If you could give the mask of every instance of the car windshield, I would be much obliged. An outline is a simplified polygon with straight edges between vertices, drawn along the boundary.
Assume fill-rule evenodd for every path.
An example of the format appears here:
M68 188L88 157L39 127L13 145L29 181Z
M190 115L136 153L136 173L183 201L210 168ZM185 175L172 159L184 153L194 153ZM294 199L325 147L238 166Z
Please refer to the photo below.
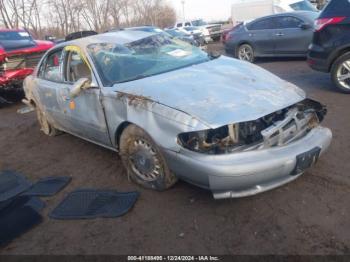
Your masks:
M195 26L203 26L207 25L207 23L201 19L200 20L196 20L192 21L192 25Z
M6 40L10 41L15 40L13 41L22 40L30 40L31 38L30 34L28 32L22 31L18 32L10 31L0 32L0 41L6 41Z
M114 84L131 81L167 72L197 64L206 62L211 59L208 54L198 48L179 40L173 39L165 35L159 34L121 45L116 43L104 43L92 44L88 46L88 51L92 58L103 82L105 86L110 86Z
M304 1L297 2L293 4L290 5L291 8L296 11L313 11L317 12L317 9L308 1L306 0L302 0Z

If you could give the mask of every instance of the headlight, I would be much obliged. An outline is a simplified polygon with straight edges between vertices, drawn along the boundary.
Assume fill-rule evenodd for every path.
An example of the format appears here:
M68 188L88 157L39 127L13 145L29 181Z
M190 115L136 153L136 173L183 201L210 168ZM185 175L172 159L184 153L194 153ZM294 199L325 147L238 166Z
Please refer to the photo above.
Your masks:
M216 154L225 153L231 148L239 145L239 124L233 124L214 129L184 133L178 135L178 143L185 148L197 152L211 154Z

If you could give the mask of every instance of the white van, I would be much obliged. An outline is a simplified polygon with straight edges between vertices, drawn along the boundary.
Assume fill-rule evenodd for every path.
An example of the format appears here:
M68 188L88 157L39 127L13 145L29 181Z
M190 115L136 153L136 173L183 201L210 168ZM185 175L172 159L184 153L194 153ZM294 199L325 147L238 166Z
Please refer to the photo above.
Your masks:
M231 16L233 24L250 21L260 17L274 14L279 13L297 11L313 11L317 12L317 9L311 4L309 0L234 0L232 7Z

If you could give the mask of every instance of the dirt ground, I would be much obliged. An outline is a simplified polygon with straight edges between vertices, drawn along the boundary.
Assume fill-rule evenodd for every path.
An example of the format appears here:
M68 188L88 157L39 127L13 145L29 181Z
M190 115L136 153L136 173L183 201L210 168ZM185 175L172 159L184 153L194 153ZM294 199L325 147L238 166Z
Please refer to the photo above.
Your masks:
M252 197L240 199L215 201L210 193L180 181L172 190L160 193L142 189L128 181L119 158L115 153L67 134L52 138L40 132L34 113L19 115L15 111L23 105L17 104L0 110L0 169L13 169L23 173L33 181L41 177L67 175L72 176L73 180L67 188L54 197L44 199L47 205L43 212L45 218L43 223L1 250L0 254L197 254L350 254L350 135L349 96L336 92L332 87L329 75L312 71L303 60L278 60L260 60L257 64L304 89L310 97L320 101L328 106L329 112L323 124L333 130L334 140L329 150L320 160L317 165L296 181L278 189ZM78 188L103 188L124 191L136 190L142 193L134 208L122 218L70 221L60 221L47 218L48 214L63 198L66 194ZM220 44L210 47L221 50Z

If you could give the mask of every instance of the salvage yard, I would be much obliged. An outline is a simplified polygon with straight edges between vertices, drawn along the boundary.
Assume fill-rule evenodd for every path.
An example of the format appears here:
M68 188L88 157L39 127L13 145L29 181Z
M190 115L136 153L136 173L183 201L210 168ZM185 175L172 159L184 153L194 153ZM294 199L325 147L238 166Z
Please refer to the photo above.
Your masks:
M1 254L190 254L350 254L350 206L350 137L349 96L337 92L333 89L329 75L312 71L303 59L265 59L256 61L258 65L304 89L309 96L327 105L328 112L323 125L332 129L334 138L328 152L320 158L318 164L294 182L272 191L248 198L225 200L214 200L211 193L180 181L170 190L160 193L138 187L128 180L120 159L116 153L67 134L52 138L39 131L35 113L22 115L15 113L23 106L19 103L0 110L0 144L1 150L0 169L12 169L24 174L33 181L46 176L72 176L72 182L61 192L52 198L43 198L47 205L43 212L44 222L0 251ZM123 192L139 190L140 197L133 209L122 218L68 221L55 220L48 218L48 214L63 199L66 194L78 188L93 188L114 189ZM210 45L208 50L223 51L222 45L219 43Z

